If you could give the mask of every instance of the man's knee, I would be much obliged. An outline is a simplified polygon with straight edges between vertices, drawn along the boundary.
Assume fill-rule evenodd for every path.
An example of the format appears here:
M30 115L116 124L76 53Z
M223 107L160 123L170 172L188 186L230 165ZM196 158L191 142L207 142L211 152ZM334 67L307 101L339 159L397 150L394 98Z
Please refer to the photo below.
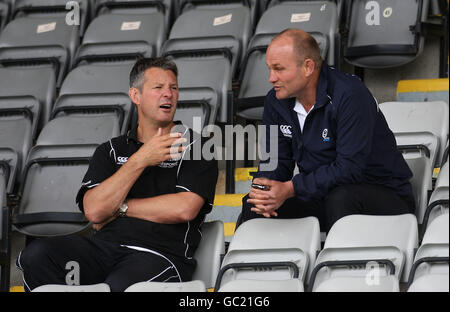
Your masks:
M49 243L47 239L35 239L25 247L19 255L17 262L18 267L23 270L33 270L34 267L40 267L45 266L50 258L49 257L50 253L52 252L52 248Z

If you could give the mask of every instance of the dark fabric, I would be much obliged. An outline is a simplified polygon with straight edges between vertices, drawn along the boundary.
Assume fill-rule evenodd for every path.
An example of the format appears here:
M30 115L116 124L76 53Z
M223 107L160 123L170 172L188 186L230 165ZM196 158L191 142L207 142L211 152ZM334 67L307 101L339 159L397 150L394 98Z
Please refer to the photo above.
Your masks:
M321 201L312 201L306 202L294 197L289 199L277 210L278 216L273 218L285 219L296 218L302 218L310 216L314 216L318 218L320 225L321 231L328 232L334 223L341 218L345 216L354 214L377 215L396 215L410 213L414 213L414 202L412 198L404 198L399 196L392 190L384 186L366 184L354 185L353 184L337 187L331 191L325 199ZM243 203L240 223L255 218L263 218L265 217L250 210L254 205L247 203L248 195L243 198Z
M300 130L297 114L294 110L295 98L278 100L273 89L267 94L264 107L263 122L266 126L275 125L278 129L278 144L274 147L275 143L270 141L270 127L266 127L266 153L277 146L277 168L272 171L259 171L254 177L264 177L282 182L292 180L296 195L301 201L323 200L332 189L342 185L366 183L386 186L395 191L399 196L412 197L412 188L409 181L412 173L396 146L395 138L378 106L377 101L358 77L338 71L324 63L319 78L316 94L316 103L306 118L303 131ZM300 172L293 177L295 163ZM259 164L273 163L274 159L268 159Z
M76 282L75 278L70 276L76 269L79 273L79 285L87 285L101 283L107 283L113 292L123 291L132 284L143 281L174 282L187 281L191 279L195 267L187 265L183 260L172 256L142 251L137 251L126 247L122 247L118 244L101 240L94 237L70 236L66 237L48 238L35 239L22 251L17 260L17 266L23 271L25 291L30 291L39 286L49 284L60 284L64 285ZM78 269L73 266L73 262L77 263Z

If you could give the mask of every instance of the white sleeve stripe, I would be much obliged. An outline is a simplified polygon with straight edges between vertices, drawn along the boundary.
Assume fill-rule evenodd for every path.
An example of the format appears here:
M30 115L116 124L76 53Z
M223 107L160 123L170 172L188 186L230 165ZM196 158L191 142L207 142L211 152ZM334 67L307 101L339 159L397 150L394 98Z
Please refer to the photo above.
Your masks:
M177 185L175 186L182 189L183 189L189 192L190 192L192 191L187 188L183 186Z

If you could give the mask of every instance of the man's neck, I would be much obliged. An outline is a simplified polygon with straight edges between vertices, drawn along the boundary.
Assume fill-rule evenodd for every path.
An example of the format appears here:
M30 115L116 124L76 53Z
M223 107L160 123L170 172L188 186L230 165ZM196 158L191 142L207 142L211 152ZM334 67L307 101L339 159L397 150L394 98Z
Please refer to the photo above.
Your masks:
M296 96L296 98L302 105L307 113L309 113L309 112L315 104L316 100L317 88L319 75L315 75L315 77L312 77L306 85L304 89Z
M149 124L143 123L140 122L138 126L137 133L137 137L140 142L145 143L153 137L158 133L158 129L161 128L162 130L162 135L168 134L175 125L173 122L170 123L166 125L153 124Z

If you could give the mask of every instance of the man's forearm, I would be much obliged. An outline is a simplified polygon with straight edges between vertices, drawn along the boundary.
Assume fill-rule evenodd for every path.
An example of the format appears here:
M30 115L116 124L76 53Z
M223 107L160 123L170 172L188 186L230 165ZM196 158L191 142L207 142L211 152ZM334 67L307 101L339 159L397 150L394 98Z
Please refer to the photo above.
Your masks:
M83 201L85 214L88 220L94 223L101 223L108 219L115 214L119 206L125 199L130 190L144 169L135 162L131 161L131 157L128 162L123 165L119 170L110 177L94 188L86 192Z
M136 199L130 199L128 202L127 216L141 219L158 223L168 224L172 224L190 221L196 217L204 203L204 199L200 195L190 192L180 192L182 193L167 194L148 198Z

